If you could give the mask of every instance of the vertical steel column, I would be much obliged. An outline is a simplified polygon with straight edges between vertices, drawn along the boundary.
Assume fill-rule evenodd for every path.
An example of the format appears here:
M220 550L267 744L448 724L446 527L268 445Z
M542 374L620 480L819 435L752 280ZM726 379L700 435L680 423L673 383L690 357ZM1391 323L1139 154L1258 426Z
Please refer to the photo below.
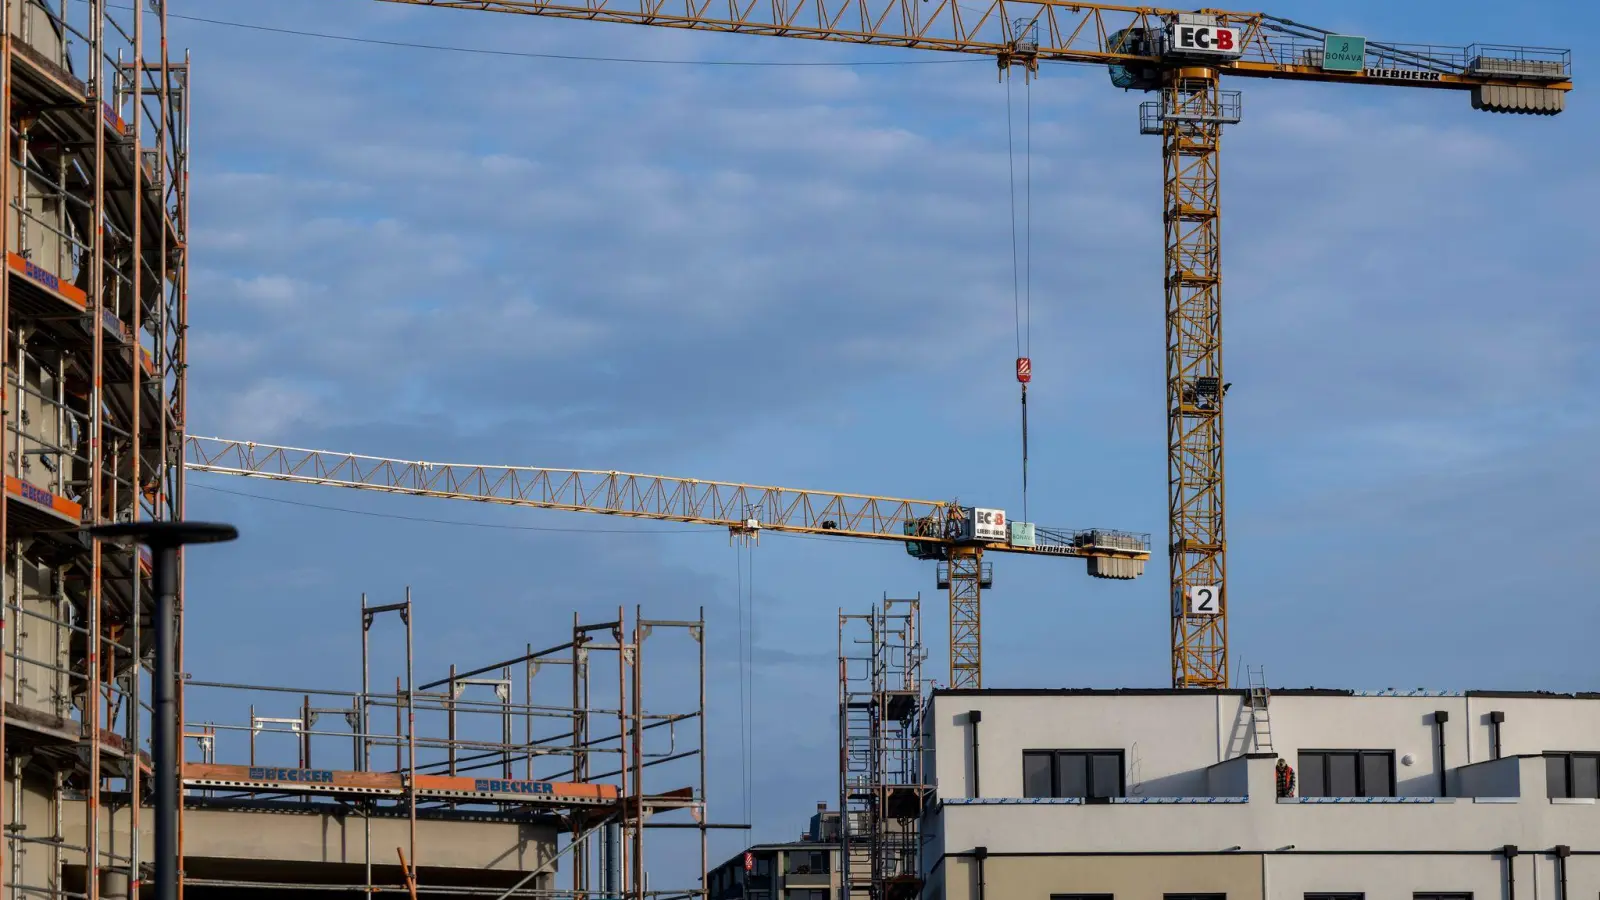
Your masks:
M588 780L583 764L584 756L581 751L585 740L584 727L586 716L580 705L584 666L580 659L583 634L580 630L578 613L574 610L570 651L570 666L573 712L571 742L572 779L579 784ZM584 892L589 886L589 849L585 848L584 853L573 853L573 885L575 890ZM596 845L596 866L603 876L607 863L604 856L606 846L603 840ZM528 644L528 698L531 705L532 691L532 646ZM583 823L574 821L571 826L572 840L577 841ZM527 738L530 748L533 742L531 717L527 726ZM527 778L532 779L532 758L530 753Z
M448 695L446 703L447 715L447 771L450 776L457 775L456 746L457 713L456 706L456 677L457 667L453 663L449 666L448 683Z
M369 649L369 632L372 620L367 610L367 596L364 591L361 595L362 618L361 663L362 680L358 714L360 737L360 771L370 771L369 708L370 678Z
M513 757L512 746L514 742L513 729L514 715L512 705L513 692L512 694L511 670L509 666L504 666L501 671L502 681L505 688L505 696L502 706L502 778L509 780L513 778ZM531 704L531 697L527 702Z
M629 652L624 625L625 613L623 606L619 606L613 632L617 653L618 699L617 704L619 796L617 811L618 819L625 819L628 814L630 775L627 754L627 688L626 665ZM618 840L612 864L618 868L619 878L617 888L619 892L623 889L620 882L621 874L627 867L625 856L627 848L623 842Z
M525 670L525 696L528 707L525 711L524 718L525 753L526 771L524 777L529 780L533 780L533 744L534 716L532 708L532 684L534 667L532 657L532 644L527 642L524 662ZM574 781L581 781L582 779L574 777Z
M139 349L142 345L144 260L143 222L146 181L144 174L144 45L143 41L145 13L135 3L133 11L132 126L133 189L131 199L131 356L132 388L130 436L131 512L133 522L142 519L141 506L145 496L142 451L143 436L141 405L144 384ZM135 547L128 560L131 577L130 667L129 690L131 698L128 744L136 755L141 741L140 728L141 611L143 603L141 555ZM128 776L130 832L128 892L136 895L139 889L141 791L139 766L136 758L130 763ZM183 757L182 715L178 717L177 754L180 768ZM151 519L160 517L155 496L150 497ZM158 377L163 373L164 353L155 356ZM164 161L158 158L154 169L165 165Z
M643 803L644 791L642 781L643 758L642 659L642 646L647 632L643 623L642 610L636 605L632 654L632 736L630 749L634 767L634 811L632 819L633 831L632 835L633 851L632 867L634 886L639 900L644 900L647 880L643 860L644 838L644 814Z
M1222 363L1219 176L1218 149L1223 119L1216 70L1196 67L1172 70L1162 91L1164 188L1165 270L1169 467L1169 498L1172 677L1174 687L1215 688L1229 685L1224 515L1223 412L1224 381ZM1189 589L1208 585L1218 590L1217 614L1190 615L1187 608Z
M981 688L981 601L982 547L974 545L954 545L949 548L948 570L950 651L950 684L952 688Z
M10 175L12 156L12 101L11 44L10 11L13 0L0 0L0 76L0 133L4 139L4 152L0 164L0 253L9 252L11 244L11 193ZM3 690L7 671L6 644L14 631L7 606L10 595L10 565L6 551L12 546L9 538L7 515L9 500L0 497L0 780L5 777L7 723ZM0 280L0 395L9 390L11 327L9 300L10 275L8 271ZM0 867L0 883L4 882L10 848L9 842L17 823L4 803L0 803ZM0 396L0 460L7 459L11 418L4 398ZM20 772L9 790L13 797L21 797ZM20 573L20 546L17 558ZM11 880L15 892L15 876Z
M406 639L406 718L408 762L408 776L407 781L410 853L409 857L413 886L418 882L417 873L420 867L416 837L417 817L415 711L414 698L415 694L413 640L413 611L410 586L406 585L402 617L405 625Z
M839 856L840 900L850 900L850 846L848 825L848 684L847 661L844 650L845 635L848 619L840 606L837 610L838 620L837 645L838 667L838 767L840 827L839 832L840 852Z
M699 704L697 710L699 737L698 735L699 776L701 796L700 825L701 888L700 895L707 900L711 897L708 879L709 868L708 845L709 804L706 796L708 783L707 777L706 674L706 654L705 611L702 605L698 612L697 625L693 633L698 646Z
M108 520L103 502L104 456L104 329L101 325L104 305L105 184L106 128L103 113L106 104L104 44L106 0L90 0L88 7L90 18L86 75L90 82L89 124L94 130L92 173L93 196L87 237L91 240L87 304L93 336L89 398L91 418L88 453L90 480L88 504L90 525L97 526ZM89 678L82 709L86 722L88 776L85 816L86 900L98 900L100 889L100 808L102 799L101 666L103 618L102 599L103 550L97 540L90 551L89 606L86 660Z
M168 402L175 407L173 420L176 424L175 442L167 441L171 424L163 423L163 460L172 474L175 496L171 513L174 519L181 520L186 516L186 484L181 456L187 417L187 316L189 209L188 179L190 159L189 96L192 74L192 59L186 51L176 102L173 97L174 90L168 53L168 3L160 5L163 81L163 100L174 114L173 121L164 120L164 131L177 129L172 138L177 228L176 250L179 260L176 266L176 323L168 326L174 337L173 357L170 361L173 392ZM183 671L187 555L180 550L177 605L177 665L179 673ZM183 719L185 707L184 683L179 681L176 698L179 720ZM178 855L183 859L184 837L183 813L180 806L178 821ZM184 873L180 865L178 875L178 899L182 900L184 892Z

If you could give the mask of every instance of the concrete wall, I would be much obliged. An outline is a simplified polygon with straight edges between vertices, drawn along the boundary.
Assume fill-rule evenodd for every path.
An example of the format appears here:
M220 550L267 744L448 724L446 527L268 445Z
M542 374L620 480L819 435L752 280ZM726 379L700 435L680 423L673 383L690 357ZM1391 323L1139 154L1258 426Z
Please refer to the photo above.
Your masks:
M5 881L54 890L64 887L60 876L61 867L74 855L49 841L63 836L67 842L82 844L84 835L80 824L76 833L58 834L57 817L65 805L57 803L53 776L36 771L24 771L21 792L17 791L17 782L9 776L4 779L3 795L0 799L5 805L7 821L23 823L24 827L8 835ZM12 871L13 865L19 867L21 872Z
M1557 899L1553 847L1569 845L1568 896L1594 898L1600 890L1600 810L1595 801L1548 798L1542 756L1543 751L1600 750L1600 701L1579 698L1375 697L1276 694L1269 709L1276 754L1248 756L1248 710L1240 693L1120 695L981 692L937 695L928 714L942 752L933 760L939 803L925 821L928 897L949 900L976 897L974 848L986 847L986 900L1046 900L1053 894L1112 893L1119 899L1175 893L1225 892L1232 896L1301 899L1306 892L1366 892L1370 898L1409 898L1413 892L1471 891L1481 900L1506 898L1501 847L1514 844L1522 853L1512 861L1521 898ZM1276 798L1273 769L1277 756L1294 760L1300 749L1392 749L1396 758L1397 798ZM1022 798L1022 752L1031 749L1122 749L1127 761L1128 796L1106 804ZM969 799L973 759L969 711L980 710L981 798ZM1452 796L1439 797L1434 710L1446 710L1444 766ZM1490 760L1489 712L1505 712L1501 760ZM1178 881L1164 880L1170 860ZM1398 764L1409 753L1414 765Z
M1537 778L1531 780L1527 785L1523 785L1523 757L1506 757L1501 759L1472 764L1455 771L1455 783L1459 790L1454 792L1462 796L1473 797L1519 797L1525 788L1534 789L1541 787L1543 783ZM1536 774L1542 777L1543 757L1536 759L1540 771ZM1535 797L1540 793L1536 790L1531 790Z
M186 854L200 857L284 861L364 864L367 824L359 816L301 815L189 809L185 814ZM550 859L555 853L556 833L551 827L511 823L420 820L417 824L417 866L480 869L500 871L527 871ZM373 863L387 865L396 861L396 847L406 848L409 857L409 822L405 819L372 819L370 841Z
M365 864L366 822L358 815L190 809L184 812L184 853L189 857L275 862ZM422 819L417 822L417 866L511 872L529 871L554 857L558 835L550 826L486 821L446 821ZM405 848L410 857L409 822L403 818L371 819L372 863L387 866L397 863L396 847ZM130 845L130 810L103 810L100 831L102 848L126 854ZM21 822L54 824L55 815L46 792L48 782L30 783L23 794L28 805ZM70 843L82 845L85 828L84 804L69 800L61 805L62 832ZM148 860L153 847L153 810L147 807L140 811L141 858ZM82 852L67 850L62 853L64 865L82 865ZM46 856L50 847L36 852Z
M1370 900L1407 900L1418 892L1469 892L1479 900L1499 900L1507 896L1507 864L1499 854L1484 852L1467 855L1309 855L1287 852L1260 854L1233 853L1204 856L1094 856L1020 857L991 856L984 861L984 900L1046 900L1061 894L1110 894L1117 900L1162 900L1166 894L1221 893L1231 900L1302 900L1307 893L1365 893ZM1517 897L1561 900L1555 858L1549 853L1523 852L1512 861ZM978 900L977 865L972 858L949 858L931 885L926 900ZM1567 859L1567 898L1593 898L1600 889L1600 857L1576 856Z
M967 711L982 710L979 735L980 784L984 797L1022 797L1021 753L1031 749L1123 749L1127 757L1129 792L1152 796L1201 796L1206 794L1205 767L1224 758L1218 752L1218 698L1207 696L1161 696L1130 698L1110 695L1059 697L1009 696L999 693L936 696L929 714L936 735L935 781L940 797L968 797L974 756ZM1237 708L1238 698L1225 698Z
M1244 797L1249 796L1247 757L1236 757L1213 765L1206 770L1206 795L1214 797Z
M1166 894L1193 893L1225 893L1229 900L1262 900L1261 866L1258 858L1240 855L1203 857L1177 856L1115 857L990 857L983 862L983 892L978 891L978 864L971 858L947 860L935 895L943 900L1049 900L1053 894L1113 894L1116 900L1162 900Z
M1214 764L1252 751L1248 708L1241 693L1151 694L1009 694L999 691L936 695L929 714L936 749L932 769L940 797L968 797L973 769L971 710L982 710L979 730L980 784L985 797L1022 797L1021 753L1031 749L1121 749L1125 754L1128 795L1146 797L1211 796L1212 783L1205 769ZM1274 752L1294 763L1301 749L1377 749L1394 751L1396 793L1401 796L1437 796L1440 765L1433 712L1446 710L1444 766L1447 770L1491 759L1489 712L1504 711L1501 752L1505 755L1600 749L1600 700L1567 698L1348 696L1275 694L1269 710Z
M1217 852L1236 845L1246 851L1272 850L1292 844L1303 850L1332 851L1485 849L1509 844L1542 849L1563 844L1579 849L1600 849L1600 812L1594 804L1557 803L1543 797L1500 800L1459 799L1409 803L1325 803L1276 800L1269 795L1242 803L978 805L944 804L939 811L941 844L947 854L985 845L993 851L1055 852L1068 849L1086 852Z
M69 677L71 633L66 621L70 611L57 583L55 570L16 554L9 554L6 586L14 593L10 600L21 607L21 611L11 610L12 626L6 630L5 701L59 718L73 715ZM41 468L35 457L35 468Z
M10 15L7 24L9 32L39 52L48 60L65 68L65 61L62 56L64 37L58 28L52 24L49 14L38 0L13 0L9 3ZM87 19L79 10L76 14L79 20Z
M61 235L69 229L66 205L57 198L58 189L28 174L13 163L14 153L6 153L4 164L9 167L8 182L11 200L27 212L23 216L11 215L5 238L5 250L13 252L28 251L31 260L59 277L64 282L73 283L77 276L77 267L71 259L71 242ZM29 55L65 71L70 69L64 53L66 46L65 36L38 0L11 0L8 31L32 51ZM80 28L87 27L89 20L86 7L67 4L68 20ZM84 41L77 37L76 44L81 59ZM59 183L61 174L56 170L51 179ZM84 72L71 73L81 80Z

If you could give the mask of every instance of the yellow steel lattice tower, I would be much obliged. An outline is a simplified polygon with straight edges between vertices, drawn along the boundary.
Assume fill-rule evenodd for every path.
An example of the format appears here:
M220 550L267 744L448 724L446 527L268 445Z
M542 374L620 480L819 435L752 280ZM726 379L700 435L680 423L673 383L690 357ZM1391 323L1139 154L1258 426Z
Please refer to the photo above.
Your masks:
M1223 397L1227 387L1222 370L1218 144L1223 123L1237 119L1237 104L1225 104L1215 70L1207 68L1173 69L1161 93L1158 128L1163 144L1169 470L1169 508L1173 667L1173 685L1188 687L1224 687L1228 685L1223 442ZM1204 606L1190 597L1211 598Z
M982 547L973 545L958 545L950 547L948 561L940 567L939 587L949 590L950 683L952 688L981 688L982 657L981 652L981 594L988 581L989 564L983 561Z

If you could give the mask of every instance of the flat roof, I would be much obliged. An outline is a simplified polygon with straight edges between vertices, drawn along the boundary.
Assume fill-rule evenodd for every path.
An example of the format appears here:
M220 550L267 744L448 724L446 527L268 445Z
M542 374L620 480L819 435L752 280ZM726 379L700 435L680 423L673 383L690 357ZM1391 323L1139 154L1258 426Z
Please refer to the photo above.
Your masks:
M1565 699L1600 700L1600 692L1501 691L1487 690L1447 691L1385 689L1368 691L1311 687L1307 688L1271 688L1270 693L1277 696L1376 697L1425 697L1446 698L1455 697L1505 699ZM1215 689L1168 688L939 688L932 691L933 696L1159 696L1193 695L1204 696L1248 696L1249 690L1241 688Z

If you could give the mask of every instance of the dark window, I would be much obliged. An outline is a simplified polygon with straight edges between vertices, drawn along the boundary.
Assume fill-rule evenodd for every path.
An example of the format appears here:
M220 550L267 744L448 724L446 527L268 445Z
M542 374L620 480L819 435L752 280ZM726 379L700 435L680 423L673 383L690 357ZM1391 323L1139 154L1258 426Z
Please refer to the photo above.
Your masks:
M1435 893L1425 893L1419 892L1413 894L1413 900L1472 900L1472 892Z
M1388 754L1367 753L1361 756L1363 796L1395 796L1392 781L1392 756Z
M1026 752L1023 757L1024 797L1052 797L1052 777L1053 755L1047 752Z
M1600 753L1546 753L1546 760L1548 796L1554 798L1600 798Z
M1324 757L1317 754L1301 753L1298 758L1299 764L1298 790L1301 797L1321 796L1325 786L1325 774Z
M1164 900L1226 900L1226 894L1164 894Z
M789 851L786 855L786 864L785 874L793 875L802 874L826 874L828 870L828 854L821 851Z
M1357 891L1353 893L1306 893L1303 900L1364 900L1365 894Z
M1051 894L1049 900L1114 900L1114 895L1110 894Z
M1393 773L1393 751L1385 750L1339 751L1302 751L1299 755L1299 792L1301 797L1383 797L1394 796Z
M1024 751L1023 758L1024 792L1025 797L1105 799L1124 796L1124 768L1122 751Z

